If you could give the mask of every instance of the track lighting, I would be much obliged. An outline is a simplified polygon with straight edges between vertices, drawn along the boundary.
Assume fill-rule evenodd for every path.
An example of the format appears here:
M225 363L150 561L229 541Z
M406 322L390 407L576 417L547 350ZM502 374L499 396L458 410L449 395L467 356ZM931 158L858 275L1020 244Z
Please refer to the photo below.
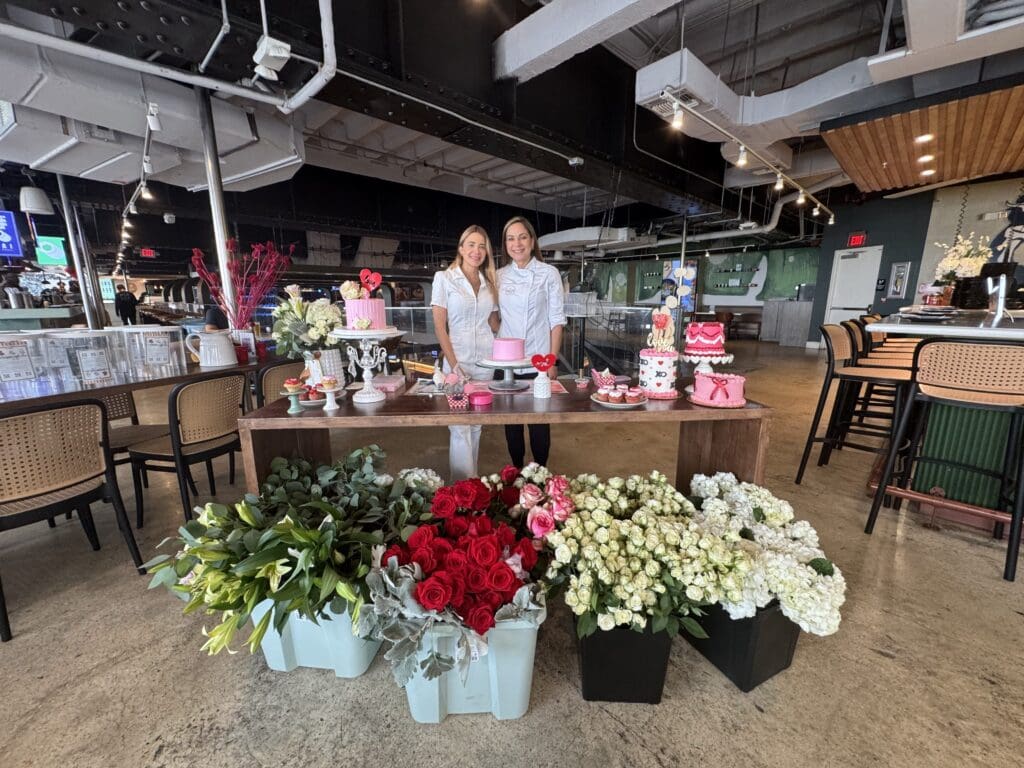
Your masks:
M148 186L143 182L140 186L139 191L142 198L146 200L153 200L153 195L148 188Z
M741 144L739 148L739 152L738 157L736 162L736 166L742 168L747 166L748 159L747 156L747 150L745 146Z
M784 188L784 184L782 174L778 172L776 181L774 187L775 191L782 191Z
M153 167L149 156L144 156L142 163L143 172L146 174L151 174L153 171Z
M129 219L125 218L124 220L123 218L123 229L129 229L133 227L133 223Z
M154 132L158 132L162 130L162 125L158 115L159 111L157 103L149 103L147 111L147 122L150 130Z
M812 211L812 215L816 217L820 216L820 207L816 204Z
M137 207L135 203L136 202L130 202L128 206L128 209L129 213L134 215L138 213Z
M830 215L828 222L829 225L834 225L835 223L835 217L834 215Z
M684 115L682 107L677 103L674 108L671 126L674 130L680 131L683 129L684 121Z
M806 196L804 191L801 187L796 202L797 205L801 205L805 204L806 200Z

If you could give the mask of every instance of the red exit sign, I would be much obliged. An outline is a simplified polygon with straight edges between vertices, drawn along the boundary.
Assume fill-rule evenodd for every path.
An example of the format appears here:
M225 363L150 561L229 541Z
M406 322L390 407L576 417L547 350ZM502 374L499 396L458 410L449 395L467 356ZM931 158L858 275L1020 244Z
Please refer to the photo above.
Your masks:
M150 248L139 248L139 255L143 258L154 259L157 257L157 253L154 249Z
M860 231L862 232L853 232L848 235L847 247L850 248L864 247L867 243L867 237L866 232Z

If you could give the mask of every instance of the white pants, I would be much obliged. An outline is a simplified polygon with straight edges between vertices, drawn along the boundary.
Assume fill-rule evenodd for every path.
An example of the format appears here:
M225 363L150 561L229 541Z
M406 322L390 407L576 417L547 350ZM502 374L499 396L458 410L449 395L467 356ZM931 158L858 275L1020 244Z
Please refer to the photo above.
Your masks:
M472 477L478 477L478 460L480 437L482 429L481 425L450 425L449 469L451 482ZM462 368L476 380L488 379L493 375L493 371L470 364L463 364Z

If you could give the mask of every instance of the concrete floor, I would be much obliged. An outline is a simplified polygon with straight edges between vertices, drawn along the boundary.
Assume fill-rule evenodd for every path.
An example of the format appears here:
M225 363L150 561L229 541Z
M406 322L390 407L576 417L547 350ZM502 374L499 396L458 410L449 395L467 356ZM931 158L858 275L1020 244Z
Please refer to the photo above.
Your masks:
M844 571L849 588L841 630L829 639L802 635L791 669L744 695L682 640L675 643L661 706L587 703L579 697L579 673L563 605L558 605L540 635L530 712L519 721L499 722L488 716L453 716L439 726L416 725L382 658L359 680L341 681L325 670L271 673L261 658L242 653L211 658L200 653L202 617L181 615L181 603L162 591L146 591L146 578L135 575L109 508L94 510L103 550L91 552L77 521L60 521L54 531L41 524L0 535L0 562L15 638L0 647L0 767L41 766L407 766L734 766L1014 766L1024 761L1023 586L1001 580L1004 546L972 531L923 528L918 518L885 510L872 537L861 532L868 507L863 488L871 456L845 450L826 468L810 468L801 488L792 481L824 366L817 354L765 344L737 343L735 371L748 373L748 396L776 407L766 484L818 528L826 551ZM676 444L671 428L621 425L553 429L552 468L570 474L585 470L607 474L674 468ZM338 433L336 450L375 440L388 451L390 468L417 465L447 469L447 429ZM147 499L147 525L137 536L145 558L180 522L179 500L171 475L154 475ZM484 429L481 469L498 468L506 461L501 430ZM144 420L164 413L164 391L151 390L140 398ZM235 499L221 460L220 500ZM133 508L130 477L121 477L129 513Z

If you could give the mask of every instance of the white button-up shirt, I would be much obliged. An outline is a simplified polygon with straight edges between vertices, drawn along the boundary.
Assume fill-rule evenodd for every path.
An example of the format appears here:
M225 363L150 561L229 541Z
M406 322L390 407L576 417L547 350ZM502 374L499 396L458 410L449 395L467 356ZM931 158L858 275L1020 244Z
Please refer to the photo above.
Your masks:
M534 355L553 353L557 355L559 350L551 350L551 329L566 324L564 301L561 278L558 269L533 257L524 269L519 268L514 262L498 270L499 302L501 317L500 336L525 339L526 358L530 358ZM529 372L534 369L525 369L518 372Z
M482 276L479 292L474 294L473 286L459 267L436 272L432 288L431 305L445 308L447 312L447 322L450 339L459 364L464 365L475 377L489 378L491 372L486 370L473 371L469 368L480 360L490 358L494 336L487 319L497 309L490 289ZM445 370L450 370L449 360L445 362Z

